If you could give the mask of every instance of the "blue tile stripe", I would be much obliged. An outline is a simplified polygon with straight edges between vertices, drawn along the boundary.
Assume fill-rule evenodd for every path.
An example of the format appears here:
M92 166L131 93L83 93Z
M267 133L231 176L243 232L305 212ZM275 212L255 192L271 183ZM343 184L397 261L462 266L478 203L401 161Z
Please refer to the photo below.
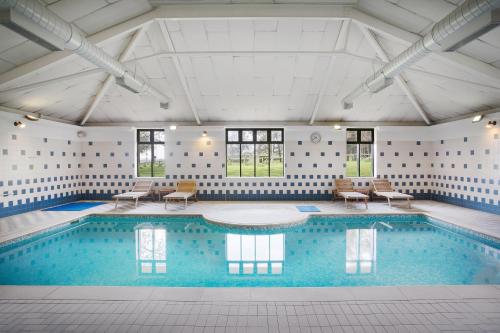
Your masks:
M50 207L62 204L76 201L81 200L81 196L78 194L74 195L70 195L62 197L55 198L37 201L31 202L0 208L0 217L4 217L32 211Z
M332 200L331 194L242 194L236 194L231 193L227 194L198 194L199 200L214 201L312 201L328 201ZM0 217L5 217L13 215L41 209L62 204L80 200L111 200L114 193L86 193L82 194L70 195L64 197L56 198L16 205L9 207L4 207L0 208ZM410 193L418 200L433 200L446 203L500 215L500 206L482 202L477 202L460 198L456 198L430 193Z

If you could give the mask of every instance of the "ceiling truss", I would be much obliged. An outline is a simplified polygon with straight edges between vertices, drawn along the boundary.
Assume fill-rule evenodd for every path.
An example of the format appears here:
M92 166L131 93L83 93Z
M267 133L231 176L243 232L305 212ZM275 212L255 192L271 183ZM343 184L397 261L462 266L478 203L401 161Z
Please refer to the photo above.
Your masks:
M97 107L102 99L108 91L114 82L114 75L109 74L99 89L91 103L80 122L80 125L84 125ZM149 25L141 25L135 33L119 57L118 62L124 62L129 58L133 51L137 43L147 30Z
M167 45L169 51L173 52L172 59L176 72L185 93L188 103L195 118L197 124L201 126L201 121L193 99L190 92L189 87L186 80L185 75L183 71L172 41L164 20L157 20L160 27L162 35Z
M378 50L374 47L379 57L385 62L384 56L385 52L380 46L370 30L406 45L410 45L421 37L420 36L390 24L365 13L351 6L335 5L267 5L263 4L241 5L197 5L195 10L190 5L176 5L160 6L149 12L99 32L89 37L90 42L100 45L108 41L130 33L148 24L154 20L159 20L162 33L172 53L171 55L197 124L201 123L178 59L182 52L176 53L164 22L167 19L205 19L222 18L229 19L266 17L267 18L326 18L336 20L344 20L342 29L346 22L353 21L372 36L372 47L375 43L379 45ZM0 75L0 87L11 84L32 74L60 63L76 55L66 51L54 52L26 64L17 67ZM486 79L491 83L493 89L500 84L500 70L488 64L465 55L454 52L435 55L450 64ZM404 78L399 78L398 83L427 124L431 123L418 100L418 99L408 86ZM1 91L0 95L7 91L11 92L15 89L30 89L39 84L50 84L82 75L95 73L91 70L81 73L77 73L39 83L35 83L21 87L10 87ZM91 114L109 86L108 78L96 97L86 113ZM318 94L309 123L313 125L324 89ZM87 114L82 120L83 125L88 119ZM330 51L330 66L334 57ZM336 49L336 54L341 54L346 52L340 52ZM214 54L223 54L219 52L210 52ZM247 54L256 53L250 50Z
M395 77L395 81L408 98L419 114L426 123L426 124L430 125L431 121L429 117L421 104L414 93L408 85L404 76L401 74ZM359 27L363 34L370 44L380 59L385 62L389 62L390 60L387 54L371 31L367 28L359 24Z
M318 94L314 105L312 114L309 121L309 125L313 125L323 97L327 87L328 87L329 80L332 74L334 66L335 58L334 56L330 56L328 67L322 85ZM336 51L345 51L346 47L350 24L351 20L344 20L341 26L334 49Z

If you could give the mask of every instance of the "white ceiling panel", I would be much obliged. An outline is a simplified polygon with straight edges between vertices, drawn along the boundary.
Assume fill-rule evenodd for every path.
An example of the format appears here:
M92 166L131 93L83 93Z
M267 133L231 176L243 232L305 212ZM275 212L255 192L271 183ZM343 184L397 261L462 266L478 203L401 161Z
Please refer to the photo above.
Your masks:
M253 22L249 20L229 20L230 32L230 36L232 48L233 51L246 51L254 49L254 37Z
M360 9L384 21L399 27L415 33L419 33L434 22L430 19L426 18L398 5L398 1L374 0L359 0L358 5Z
M417 0L419 1L411 0L399 0L394 4L413 13L417 16L425 18L437 22L443 18L456 8L456 5L452 4L445 0Z
M16 65L18 66L41 57L42 56L50 53L48 50L42 47L35 43L26 40L20 44L10 48L6 50L0 54L0 59Z
M373 121L421 121L421 117L397 84L375 94L367 94L356 100L354 110L342 110L341 99L383 65L355 22L350 23L344 55L334 55L332 71L327 71L342 23L339 19L281 18L266 18L170 19L164 20L175 50L169 50L159 22L152 22L137 44L126 66L131 72L144 77L155 88L172 97L171 109L164 111L153 97L134 94L113 84L90 118L89 122L140 121L194 121L189 97L203 121L308 121L320 93L325 86L316 120ZM433 119L440 119L500 105L500 88L498 81L476 74L465 66L459 66L430 54L404 73L411 89ZM0 93L0 105L32 111L77 121L83 116L107 74L100 73L80 78L11 93ZM393 25L415 33L427 32L432 24L449 13L462 0L358 0L356 7L367 14ZM147 0L122 0L56 1L46 0L54 11L67 20L72 21L86 33L92 34L153 9ZM0 25L0 73L4 73L50 52ZM34 71L1 87L7 89L93 69L94 65L76 55L47 67ZM459 49L463 54L500 68L500 27ZM104 51L118 58L132 38L132 34L100 43ZM387 36L376 35L378 42L391 59L408 47ZM173 51L182 53L176 56L160 54ZM185 78L187 90L180 79ZM178 59L179 67L172 59Z
M89 14L74 21L73 23L85 32L90 35L106 28L127 20L151 10L152 8L147 0L120 0L97 10ZM71 0L71 2L87 2L87 0L83 1L77 1Z
M0 58L2 53L9 49L13 47L21 44L26 41L27 41L25 38L11 30L2 25L0 25L0 35L1 39L0 48Z
M489 63L493 63L500 60L500 45L496 46L487 42L486 42L481 39L477 39L467 44L460 48L460 52L471 56L484 62ZM496 43L500 44L500 42Z
M65 0L60 0L48 6L49 9L58 15L66 21L71 22L77 19L88 15L92 13L105 6L110 5L104 0L87 0L83 1Z

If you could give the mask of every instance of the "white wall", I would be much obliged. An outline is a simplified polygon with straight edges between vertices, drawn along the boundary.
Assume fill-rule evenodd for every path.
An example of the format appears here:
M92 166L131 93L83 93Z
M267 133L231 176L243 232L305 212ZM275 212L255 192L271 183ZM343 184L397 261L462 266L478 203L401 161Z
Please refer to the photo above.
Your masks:
M26 122L28 127L22 130L14 128L13 121L21 117L2 113L0 119L1 193L7 191L10 195L0 198L1 214L6 215L39 207L31 205L35 199L47 201L50 194L51 200L69 200L83 194L84 199L107 199L113 194L130 189L135 179L135 130L129 127L83 128L46 122ZM178 179L197 179L201 198L218 200L247 199L329 199L334 180L345 175L345 132L318 126L285 126L285 178L225 178L225 127L180 127L175 131L166 130L166 160L167 176L163 179L155 179L157 186L174 186ZM432 198L499 213L499 198L498 191L500 182L499 163L500 149L499 128L485 130L484 123L472 124L469 119L457 122L429 127L380 127L376 129L376 176L389 179L398 190L414 194L419 198ZM310 134L318 131L323 138L317 145L310 142ZM369 178L360 178L355 180L357 186L365 187L369 186ZM34 179L47 181L51 178L50 185L33 185ZM87 137L80 139L75 135L78 130L85 131ZM208 133L207 138L201 135L205 129ZM4 148L9 152L2 156ZM490 118L500 118L498 114Z

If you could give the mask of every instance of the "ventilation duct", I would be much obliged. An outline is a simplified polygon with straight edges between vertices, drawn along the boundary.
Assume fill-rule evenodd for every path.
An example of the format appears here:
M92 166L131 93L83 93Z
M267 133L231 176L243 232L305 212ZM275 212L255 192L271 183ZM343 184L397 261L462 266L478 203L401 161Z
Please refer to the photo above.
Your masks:
M355 89L342 100L343 109L351 109L355 99L366 92L377 92L385 88L391 84L393 78L431 52L442 51L453 51L471 40L476 38L497 26L500 22L500 0L467 0L461 5L443 19L434 25L431 31L393 59L372 75L368 79Z
M162 107L169 104L170 98L148 84L144 79L129 72L125 66L86 39L84 35L73 25L68 23L37 1L23 0L0 0L0 23L10 29L51 50L59 50L68 49L79 55L100 68L124 82L129 90L139 93L147 93L154 96L159 99Z

